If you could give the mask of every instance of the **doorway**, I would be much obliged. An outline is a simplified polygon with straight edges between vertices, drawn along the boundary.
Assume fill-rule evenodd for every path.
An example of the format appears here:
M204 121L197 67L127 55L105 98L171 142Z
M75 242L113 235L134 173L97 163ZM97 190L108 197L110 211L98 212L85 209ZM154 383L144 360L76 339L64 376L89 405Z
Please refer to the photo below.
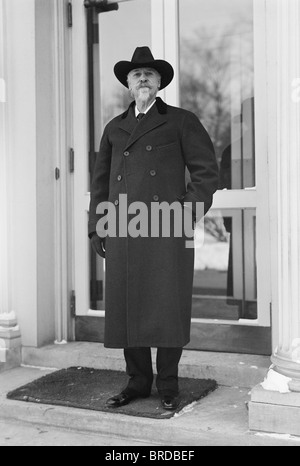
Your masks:
M230 0L224 9L224 0L162 0L159 4L154 0L134 0L121 3L118 10L99 14L92 8L85 11L81 1L73 0L74 14L73 40L77 45L73 58L74 74L74 119L75 153L80 154L79 167L76 171L74 191L75 247L76 340L103 342L105 310L105 262L91 251L87 235L90 181L102 131L108 121L125 110L129 104L128 92L115 80L112 67L119 60L130 59L136 46L147 45L152 48L153 54L171 62L175 69L175 81L161 96L168 104L181 106L196 113L213 139L220 168L220 185L211 210L196 230L196 250L193 301L191 349L271 355L270 296L270 272L268 268L268 221L263 213L267 211L268 193L264 181L267 162L260 126L263 116L259 94L262 90L256 63L263 53L262 48L256 47L259 35L265 32L259 27L263 13L255 0Z

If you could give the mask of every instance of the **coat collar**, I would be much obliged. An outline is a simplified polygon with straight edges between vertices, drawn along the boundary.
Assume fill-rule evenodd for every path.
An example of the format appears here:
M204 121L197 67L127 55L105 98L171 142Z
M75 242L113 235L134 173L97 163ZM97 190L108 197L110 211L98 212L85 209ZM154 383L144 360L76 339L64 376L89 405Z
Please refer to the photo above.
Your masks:
M166 114L167 112L167 104L159 97L157 97L156 100L156 106L159 114ZM133 101L130 105L128 109L122 114L122 119L128 118L127 117L131 109L134 109L135 105L135 101Z
M156 98L156 105L153 106L138 125L135 117L134 110L135 102L132 102L126 112L122 113L120 124L119 122L119 127L130 135L124 150L126 150L140 138L145 134L151 131L161 125L166 123L167 105L160 98Z

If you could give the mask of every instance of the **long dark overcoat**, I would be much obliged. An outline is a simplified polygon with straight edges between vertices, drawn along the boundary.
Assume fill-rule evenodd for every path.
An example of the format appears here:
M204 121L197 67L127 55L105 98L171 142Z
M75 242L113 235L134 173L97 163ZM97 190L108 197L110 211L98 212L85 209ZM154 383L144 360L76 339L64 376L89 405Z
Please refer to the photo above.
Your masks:
M166 105L160 98L141 121L137 123L133 103L125 113L113 119L105 128L102 139L92 182L89 226L89 235L97 230L97 222L101 216L95 212L100 202L109 201L118 206L119 194L128 194L128 204L140 200L150 207L152 202L175 201L190 202L204 202L207 211L212 203L212 197L218 186L218 170L213 145L206 131L196 116L191 112ZM185 237L129 237L107 237L106 242L106 299L105 346L112 348L145 347L184 347L190 340L192 290L194 266L194 248L185 248ZM190 183L186 183L186 166L190 174Z

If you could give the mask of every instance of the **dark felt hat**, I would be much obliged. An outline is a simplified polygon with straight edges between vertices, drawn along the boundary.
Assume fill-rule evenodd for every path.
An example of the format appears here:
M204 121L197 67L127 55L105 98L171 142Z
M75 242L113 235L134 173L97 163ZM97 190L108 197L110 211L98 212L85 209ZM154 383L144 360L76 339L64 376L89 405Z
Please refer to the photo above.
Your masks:
M129 72L135 69L142 68L152 68L156 70L161 76L161 85L160 89L163 89L169 85L172 80L174 76L174 71L172 66L167 62L163 60L155 60L149 48L145 46L136 48L131 61L121 61L116 64L114 68L114 72L118 80L126 87L128 87L127 78Z

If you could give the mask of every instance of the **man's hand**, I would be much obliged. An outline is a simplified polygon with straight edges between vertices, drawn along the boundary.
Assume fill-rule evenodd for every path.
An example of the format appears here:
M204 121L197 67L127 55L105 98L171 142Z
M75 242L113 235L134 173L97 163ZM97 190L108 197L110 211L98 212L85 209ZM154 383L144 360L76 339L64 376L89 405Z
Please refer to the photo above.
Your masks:
M194 231L195 230L197 221L196 218L196 216L194 212L190 206L186 204L183 204L183 212L185 217L187 211L187 213L188 217L189 215L188 219L191 220L191 224Z
M91 245L95 253L102 257L103 258L105 258L105 238L100 238L95 232L91 238Z

